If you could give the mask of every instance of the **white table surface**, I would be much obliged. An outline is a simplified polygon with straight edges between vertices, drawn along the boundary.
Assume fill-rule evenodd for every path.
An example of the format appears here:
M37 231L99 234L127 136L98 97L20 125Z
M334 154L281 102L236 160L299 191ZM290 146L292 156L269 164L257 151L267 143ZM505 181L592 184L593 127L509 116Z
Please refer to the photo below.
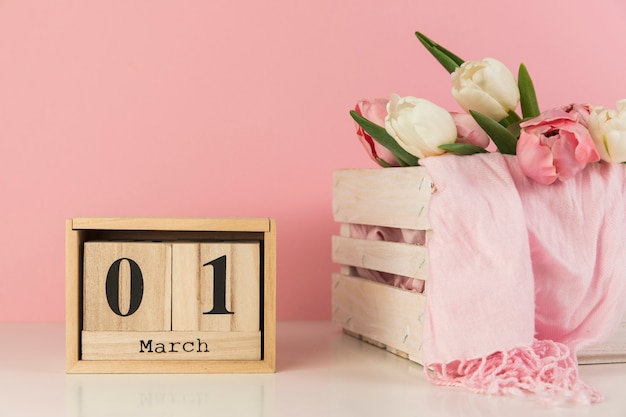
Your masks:
M420 366L342 334L341 330L329 322L279 322L277 341L277 374L252 375L65 375L64 325L60 323L0 323L0 416L84 416L181 417L204 416L283 416L287 417L332 416L386 417L411 416L515 417L520 416L626 416L626 364L581 366L582 380L605 394L607 400L599 405L549 408L525 399L502 398L477 395L450 388L434 387L426 381Z

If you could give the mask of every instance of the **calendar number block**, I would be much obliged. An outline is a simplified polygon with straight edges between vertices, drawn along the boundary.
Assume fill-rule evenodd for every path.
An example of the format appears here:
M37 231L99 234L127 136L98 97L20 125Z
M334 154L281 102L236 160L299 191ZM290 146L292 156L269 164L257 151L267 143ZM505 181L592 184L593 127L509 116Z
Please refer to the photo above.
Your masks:
M111 331L115 330L140 331L171 330L171 245L159 243L115 242L84 242L84 280L83 329L89 331Z
M259 243L245 242L240 243L225 242L200 244L190 243L173 245L172 263L174 279L172 289L172 329L176 331L220 331L225 332L258 331L260 327L260 252Z

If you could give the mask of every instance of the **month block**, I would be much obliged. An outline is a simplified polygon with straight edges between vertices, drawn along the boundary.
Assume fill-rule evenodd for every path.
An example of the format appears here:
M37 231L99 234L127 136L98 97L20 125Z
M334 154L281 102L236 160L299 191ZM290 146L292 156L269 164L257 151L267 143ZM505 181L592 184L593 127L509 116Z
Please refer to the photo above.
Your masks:
M66 349L68 373L184 373L273 372L275 368L275 224L272 219L168 219L85 218L68 220L66 239Z
M174 332L83 332L83 358L91 360L112 360L175 361L179 360L190 361L261 360L261 340L259 331L251 332Z

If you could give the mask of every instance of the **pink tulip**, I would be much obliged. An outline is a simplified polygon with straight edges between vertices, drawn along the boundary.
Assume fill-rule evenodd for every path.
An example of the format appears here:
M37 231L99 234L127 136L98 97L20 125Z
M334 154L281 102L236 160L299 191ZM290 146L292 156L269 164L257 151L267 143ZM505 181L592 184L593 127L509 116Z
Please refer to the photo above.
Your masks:
M372 159L381 165L380 160L391 166L399 166L399 164L391 152L377 142L369 135L357 123L357 134L361 142ZM366 100L360 100L355 107L355 112L372 122L382 127L385 127L385 119L387 112L386 108L388 101L387 99L376 99L372 101Z
M456 143L464 143L479 146L483 148L487 148L491 142L489 137L470 114L466 113L462 113L450 112L453 118L457 129L457 136Z
M589 120L591 110L591 106L587 104L571 104L562 108L566 113L574 113L578 116L578 120L580 124L587 128Z
M518 162L523 173L530 178L542 184L550 184L559 179L563 181L571 178L584 169L587 164L599 160L600 156L595 146L587 127L587 122L589 115L589 107L584 105L570 105L560 108L555 108L542 113L538 117L520 124L521 132L517 147Z

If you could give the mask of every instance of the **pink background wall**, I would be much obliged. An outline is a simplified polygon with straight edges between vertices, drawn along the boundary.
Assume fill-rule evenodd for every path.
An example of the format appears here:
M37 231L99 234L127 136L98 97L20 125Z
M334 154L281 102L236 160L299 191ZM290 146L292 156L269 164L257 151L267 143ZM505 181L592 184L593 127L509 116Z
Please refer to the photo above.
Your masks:
M64 219L79 216L273 216L278 222L278 319L326 319L330 317L330 274L337 269L330 261L330 236L336 231L331 212L331 174L334 169L374 167L357 142L348 111L359 98L388 97L391 92L424 97L455 111L447 75L412 36L419 29L468 60L494 56L515 69L524 60L534 79L542 108L578 101L611 106L626 95L626 4L623 0L506 2L501 0L451 1L396 0L140 1L4 1L0 2L0 321L62 320L64 316Z

